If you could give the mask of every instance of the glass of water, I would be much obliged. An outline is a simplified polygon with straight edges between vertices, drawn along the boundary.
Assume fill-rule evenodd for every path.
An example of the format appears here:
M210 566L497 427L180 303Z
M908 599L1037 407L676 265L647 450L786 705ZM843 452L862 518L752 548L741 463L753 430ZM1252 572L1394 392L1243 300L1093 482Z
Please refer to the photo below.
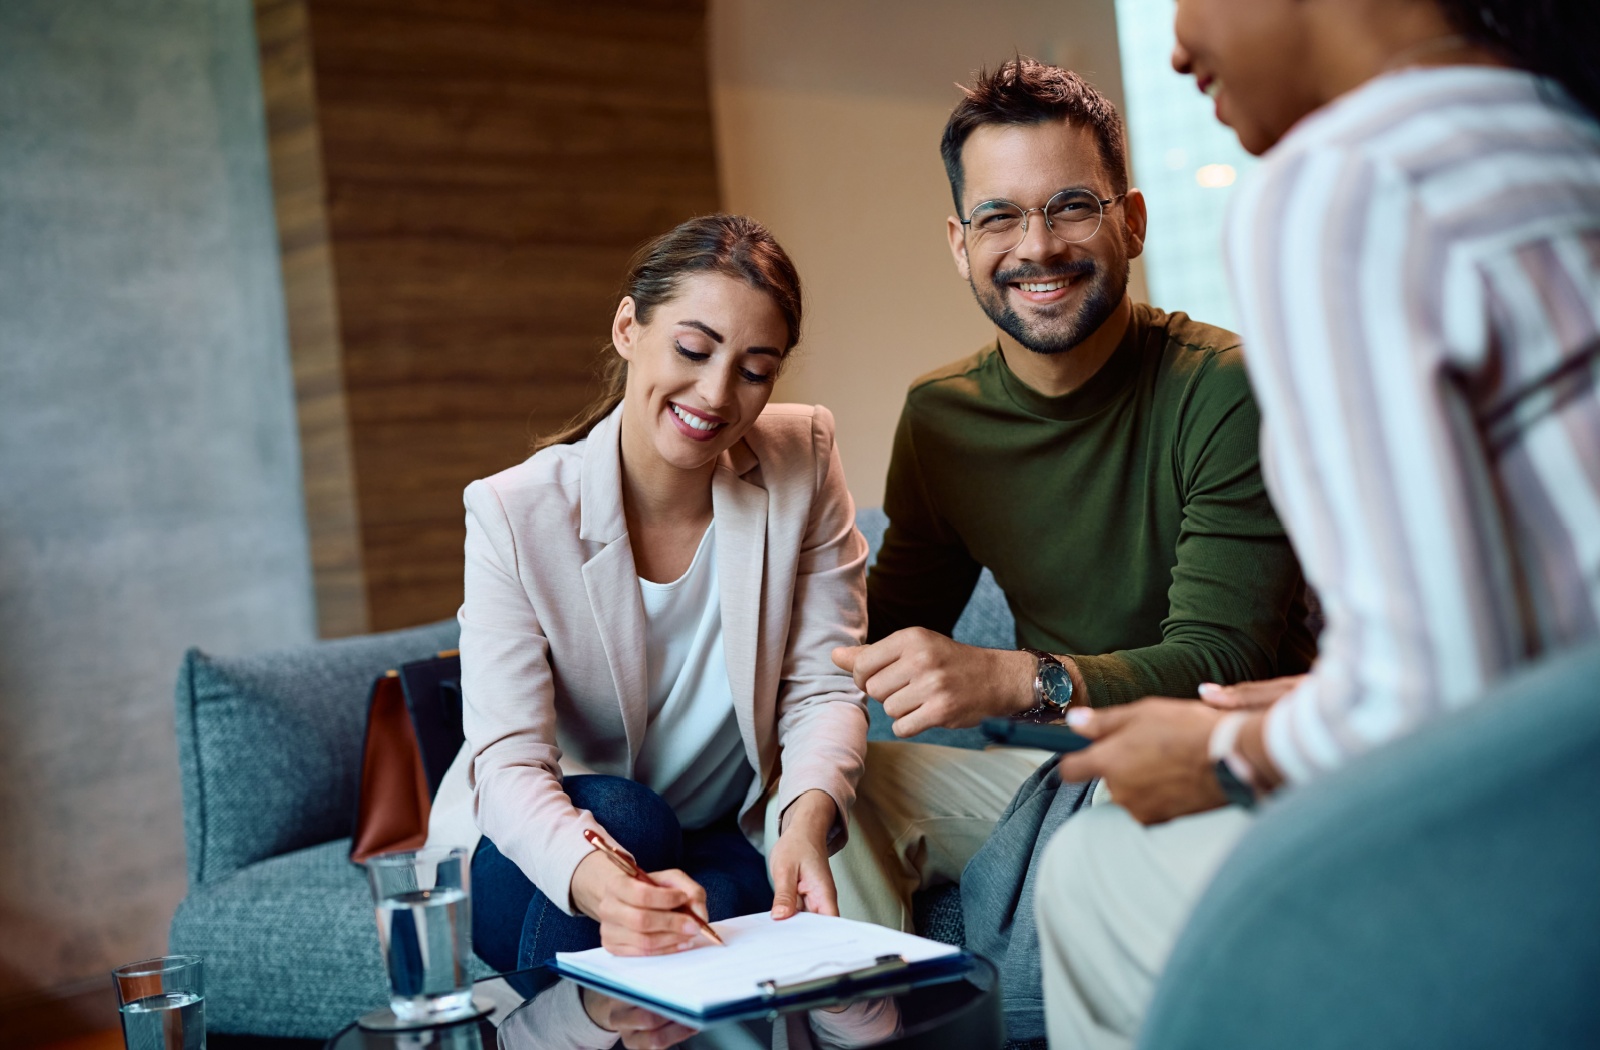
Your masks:
M119 967L111 972L119 999L126 1050L205 1050L205 1037L202 959L196 956L170 956L149 959Z
M458 847L431 847L420 850L382 855L370 859L366 866L376 911L380 942L390 979L392 1012L403 1022L443 1022L473 1013L467 963L471 948L471 928L468 850Z

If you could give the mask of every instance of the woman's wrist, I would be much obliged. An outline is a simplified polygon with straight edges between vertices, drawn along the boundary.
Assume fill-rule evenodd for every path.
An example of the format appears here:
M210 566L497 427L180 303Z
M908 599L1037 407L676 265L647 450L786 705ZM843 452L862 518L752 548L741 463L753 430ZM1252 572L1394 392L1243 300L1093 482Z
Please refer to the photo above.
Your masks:
M796 798L784 811L780 819L780 835L797 834L825 843L829 838L837 819L838 810L833 798L821 789L809 789Z
M581 860L573 872L569 886L569 896L573 911L598 921L597 913L601 902L604 898L606 882L617 870L598 850L593 850Z
M1249 713L1240 729L1235 747L1238 753L1249 763L1257 782L1255 786L1264 794L1274 791L1282 785L1284 778L1273 762L1265 744L1265 724L1268 709Z

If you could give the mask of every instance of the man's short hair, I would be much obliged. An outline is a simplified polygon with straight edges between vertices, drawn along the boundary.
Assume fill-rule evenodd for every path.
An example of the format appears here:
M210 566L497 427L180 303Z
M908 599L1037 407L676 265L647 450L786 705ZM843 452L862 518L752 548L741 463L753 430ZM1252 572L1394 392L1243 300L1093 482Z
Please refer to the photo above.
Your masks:
M964 180L961 156L964 144L973 131L985 125L1030 126L1060 119L1090 129L1095 135L1104 168L1111 179L1113 193L1126 192L1128 185L1124 124L1114 105L1075 72L1020 56L991 71L980 69L971 88L963 87L964 97L949 116L941 142L941 153L950 183L958 215L961 211Z

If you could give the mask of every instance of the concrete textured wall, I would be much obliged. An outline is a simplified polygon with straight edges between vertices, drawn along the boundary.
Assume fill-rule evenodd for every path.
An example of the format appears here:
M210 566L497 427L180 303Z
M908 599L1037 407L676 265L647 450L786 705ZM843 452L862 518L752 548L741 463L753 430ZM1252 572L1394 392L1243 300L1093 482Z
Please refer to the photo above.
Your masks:
M753 215L768 225L795 260L806 288L806 329L799 353L774 392L777 399L825 404L834 411L849 486L860 505L880 504L892 438L907 385L918 375L978 350L995 332L951 262L944 223L954 209L937 148L945 122L972 70L1022 54L1077 69L1120 107L1123 100L1114 0L806 0L711 0L709 27L713 106L724 208ZM1134 265L1132 294L1145 298L1142 267Z
M172 712L172 686L181 653L190 643L232 653L311 640L314 622L290 378L251 8L247 0L5 0L0 5L0 852L0 1006L48 990L109 989L105 968L164 950L171 911L185 890Z

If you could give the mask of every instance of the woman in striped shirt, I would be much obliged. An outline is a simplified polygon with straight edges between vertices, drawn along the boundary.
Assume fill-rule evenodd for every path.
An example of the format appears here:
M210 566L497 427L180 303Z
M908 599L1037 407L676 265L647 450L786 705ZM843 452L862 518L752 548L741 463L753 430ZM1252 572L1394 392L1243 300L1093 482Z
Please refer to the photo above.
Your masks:
M1546 0L1179 0L1174 65L1214 99L1217 113L1264 162L1232 204L1225 243L1249 369L1263 417L1263 462L1273 499L1327 615L1318 664L1303 678L1202 691L1212 703L1150 699L1115 710L1073 712L1068 719L1098 743L1063 762L1064 779L1102 777L1117 802L1076 816L1048 848L1039 884L1071 888L1038 896L1049 1034L1058 1045L1121 1046L1135 1033L1159 971L1194 900L1250 822L1246 807L1225 804L1307 781L1492 691L1497 680L1535 658L1600 637L1600 65L1600 4Z

